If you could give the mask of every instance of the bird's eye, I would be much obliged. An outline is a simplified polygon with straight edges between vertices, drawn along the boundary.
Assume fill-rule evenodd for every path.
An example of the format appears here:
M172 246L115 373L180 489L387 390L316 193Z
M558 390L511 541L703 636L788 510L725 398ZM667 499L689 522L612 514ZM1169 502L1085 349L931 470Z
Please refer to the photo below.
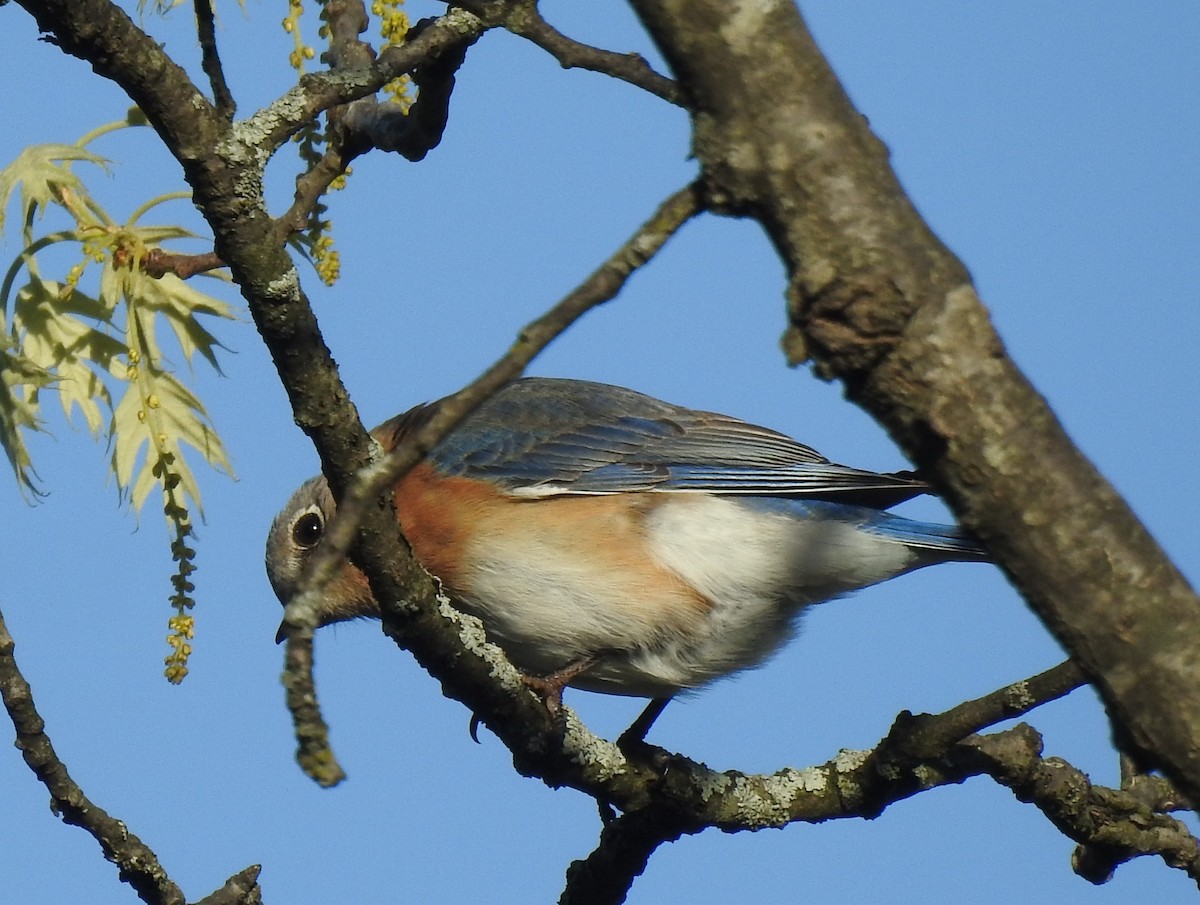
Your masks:
M321 539L324 529L324 521L320 513L313 510L309 510L300 515L293 524L291 534L293 542L299 547L306 550L315 547Z

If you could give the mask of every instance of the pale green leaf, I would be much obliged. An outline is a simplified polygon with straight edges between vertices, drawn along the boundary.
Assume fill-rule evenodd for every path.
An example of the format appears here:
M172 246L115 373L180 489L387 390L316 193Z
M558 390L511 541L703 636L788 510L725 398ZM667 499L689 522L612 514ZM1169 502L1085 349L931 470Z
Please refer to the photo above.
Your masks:
M231 319L235 317L234 309L225 302L195 289L185 281L169 273L158 280L139 271L129 273L124 280L124 291L138 309L152 315L161 315L173 331L187 362L192 363L195 354L199 353L220 373L216 350L223 347L212 333L207 330L198 319L201 314ZM159 352L157 339L152 336L147 338L153 348L156 362ZM149 333L153 333L155 324L149 319L143 323Z
M0 334L0 442L23 491L37 492L33 479L32 462L23 437L23 431L41 429L37 400L28 398L23 390L32 386L44 386L52 382L53 376L14 350L6 334Z
M155 465L163 452L173 455L172 471L180 478L179 490L199 508L200 498L198 486L183 454L181 444L186 444L201 454L210 466L232 474L232 469L223 445L218 437L200 400L172 374L141 364L136 381L131 384L114 411L112 468L120 487L128 492L132 505L139 509L159 480L154 474Z
M124 345L113 336L80 318L104 325L108 323L110 314L97 300L77 290L70 290L55 281L37 279L17 292L13 314L13 332L18 338L23 356L57 377L54 388L58 393L66 418L70 421L74 408L78 407L91 433L98 436L106 423L100 407L111 409L110 393L97 371L113 372L115 359L124 352ZM38 390L35 386L26 397L35 398Z
M106 259L101 268L98 299L102 305L113 311L125 297L125 282L130 269L115 267L110 259Z
M77 176L70 171L69 162L83 160L107 168L107 160L75 145L53 144L27 146L10 165L0 171L0 232L4 228L6 212L14 192L20 188L20 221L28 224L37 208L45 208L50 202L58 200L63 189L72 191L86 199L86 192Z
M156 246L166 241L177 239L185 239L198 238L197 234L190 230L177 226L140 226L136 227L125 227L125 231L130 235L135 237L148 247Z

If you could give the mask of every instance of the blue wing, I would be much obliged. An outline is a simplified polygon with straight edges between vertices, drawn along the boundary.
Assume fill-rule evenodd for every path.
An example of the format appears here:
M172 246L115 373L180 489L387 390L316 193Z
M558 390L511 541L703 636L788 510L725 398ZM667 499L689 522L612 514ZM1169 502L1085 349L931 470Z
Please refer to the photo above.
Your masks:
M884 508L928 491L927 486L906 473L880 474L834 464L814 450L782 434L730 417L678 407L625 388L569 379L527 378L510 383L483 404L429 454L441 473L486 480L516 496L541 497L574 494L592 495L636 491L695 492L828 500ZM436 403L401 416L378 429L389 446L436 408Z

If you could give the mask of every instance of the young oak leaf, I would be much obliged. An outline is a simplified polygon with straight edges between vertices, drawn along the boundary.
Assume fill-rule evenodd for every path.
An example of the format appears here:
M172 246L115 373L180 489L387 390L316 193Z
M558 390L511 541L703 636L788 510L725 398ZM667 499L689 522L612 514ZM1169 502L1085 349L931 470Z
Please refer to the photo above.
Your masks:
M0 232L4 229L6 212L14 192L20 189L19 220L25 225L27 241L31 241L30 225L39 209L43 211L52 203L62 204L65 198L72 194L86 203L88 197L81 181L64 162L86 161L107 169L108 163L106 159L75 145L57 144L44 144L26 147L11 164L0 171Z
M113 438L111 464L119 486L127 492L133 509L140 510L151 492L160 482L155 466L165 456L173 457L172 472L178 479L178 489L200 509L200 495L196 480L182 453L181 444L185 443L200 453L211 466L232 475L232 469L223 445L212 427L207 413L199 399L171 373L160 370L143 362L137 365L137 373L114 410L111 430Z
M96 327L111 324L110 312L97 300L78 290L69 288L57 282L38 278L21 288L16 295L13 311L13 332L25 357L56 378L52 388L57 391L66 419L70 422L74 409L78 407L92 436L99 436L105 425L105 413L111 409L111 397L102 375L113 371L116 358L124 352L124 346L112 334ZM26 384L26 400L36 406L43 383Z

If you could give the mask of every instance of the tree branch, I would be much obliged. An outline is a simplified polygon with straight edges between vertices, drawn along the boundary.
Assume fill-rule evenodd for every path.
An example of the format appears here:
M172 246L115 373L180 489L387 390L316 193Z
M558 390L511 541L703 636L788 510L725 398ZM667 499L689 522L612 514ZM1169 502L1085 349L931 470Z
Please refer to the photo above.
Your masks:
M173 253L160 248L152 248L146 252L140 263L143 270L149 275L155 278L160 278L170 273L182 279L187 279L197 274L225 267L224 262L213 252L194 254Z
M657 845L712 826L731 831L852 817L875 818L890 805L926 790L986 774L1012 790L1020 800L1033 803L1066 835L1080 844L1071 865L1090 882L1103 882L1122 861L1153 854L1196 879L1200 865L1200 845L1181 822L1156 812L1135 794L1092 785L1085 775L1059 758L1041 758L1041 737L1027 724L987 736L953 734L977 724L978 728L1017 716L1068 692L1082 680L1082 673L1068 662L937 715L900 714L886 737L872 751L844 751L821 766L757 776L730 772L718 774L681 756L660 751L652 759L659 763L662 786L646 808L632 810L605 825L598 848L585 860L572 864L562 902L619 903Z
M939 715L902 713L898 716L889 734L876 751L881 760L880 773L888 773L892 762L907 763L936 756L957 741L998 723L1024 714L1036 707L1063 696L1087 683L1087 677L1078 665L1069 660L1031 678L1006 686L980 698L965 702Z
M121 822L90 800L72 778L55 751L33 700L32 693L15 660L15 643L0 612L0 697L16 731L16 745L29 767L50 793L52 811L67 824L80 827L98 842L106 859L117 866L121 880L131 885L141 899L149 905L185 905L185 897L160 864L155 853ZM234 884L242 891L240 898L226 897L213 903L252 903L257 892L257 867L251 867L226 883L227 888Z
M743 7L732 29L723 0L633 0L633 4L694 103L694 146L709 202L723 212L754 217L766 228L788 270L791 325L788 338L794 359L812 357L820 374L843 379L848 395L877 418L943 494L964 525L983 539L996 560L1057 639L1093 680L1122 732L1153 766L1161 765L1194 802L1200 797L1200 601L1113 489L1071 443L1052 413L1006 354L961 264L932 234L905 196L888 164L886 151L848 99L790 2Z
M231 122L236 112L236 104L226 81L216 42L214 15L211 0L194 0L194 7L197 24L198 37L202 55L202 68L209 79L217 112L223 118Z
M339 121L339 127L344 133L339 140L358 154L370 148L399 153L409 161L418 162L439 144L448 123L449 103L455 83L456 72L463 64L467 50L478 38L479 33L465 36L460 42L411 70L418 97L406 112L395 103L379 103L373 98L364 98L350 105ZM416 40L426 29L433 27L437 20L426 19L418 23L410 32L409 41Z
M232 877L218 890L198 901L195 905L262 905L261 890L257 882L261 869L261 865L252 865Z
M555 29L541 16L537 0L460 0L456 5L468 10L491 25L498 25L540 47L556 59L564 69L579 68L610 76L643 89L677 106L685 106L684 92L677 83L657 72L637 53L621 54L587 45L569 38Z
M334 181L345 173L354 159L372 149L397 152L410 161L422 160L440 142L448 121L449 103L455 82L455 74L464 61L467 48L478 38L478 34L466 34L460 43L444 48L439 55L413 69L412 78L419 94L410 109L404 112L395 103L379 103L373 96L363 97L342 108L329 110L328 147L318 162L297 178L293 204L278 221L281 241L305 228L318 203ZM356 37L365 26L365 14L359 3L327 3L322 15L330 21L331 47L327 57L335 67L353 64L366 65L374 58L373 51ZM410 32L408 40L413 41L425 30L435 26L437 20L422 20Z
M1041 739L1031 727L1021 725L1005 733L967 738L957 748L953 758L961 768L985 773L1012 790L1020 801L1033 803L1060 831L1080 844L1072 856L1072 867L1080 876L1097 885L1108 881L1119 864L1146 855L1159 855L1168 865L1182 870L1195 881L1200 882L1200 843L1179 820L1152 811L1134 796L1124 792L1092 785L1086 775L1058 757L1041 759Z
M601 832L599 844L586 859L572 863L566 871L566 884L558 905L615 905L624 901L633 883L644 871L653 852L663 843L676 840L688 831L689 824L680 821L678 815L667 814L658 809L649 808L620 816L606 823Z
M434 20L408 43L386 48L373 63L303 75L297 85L269 106L251 116L237 132L243 140L257 147L275 149L322 112L372 95L390 81L436 59L445 53L474 40L491 26L465 10L453 8L444 15Z

